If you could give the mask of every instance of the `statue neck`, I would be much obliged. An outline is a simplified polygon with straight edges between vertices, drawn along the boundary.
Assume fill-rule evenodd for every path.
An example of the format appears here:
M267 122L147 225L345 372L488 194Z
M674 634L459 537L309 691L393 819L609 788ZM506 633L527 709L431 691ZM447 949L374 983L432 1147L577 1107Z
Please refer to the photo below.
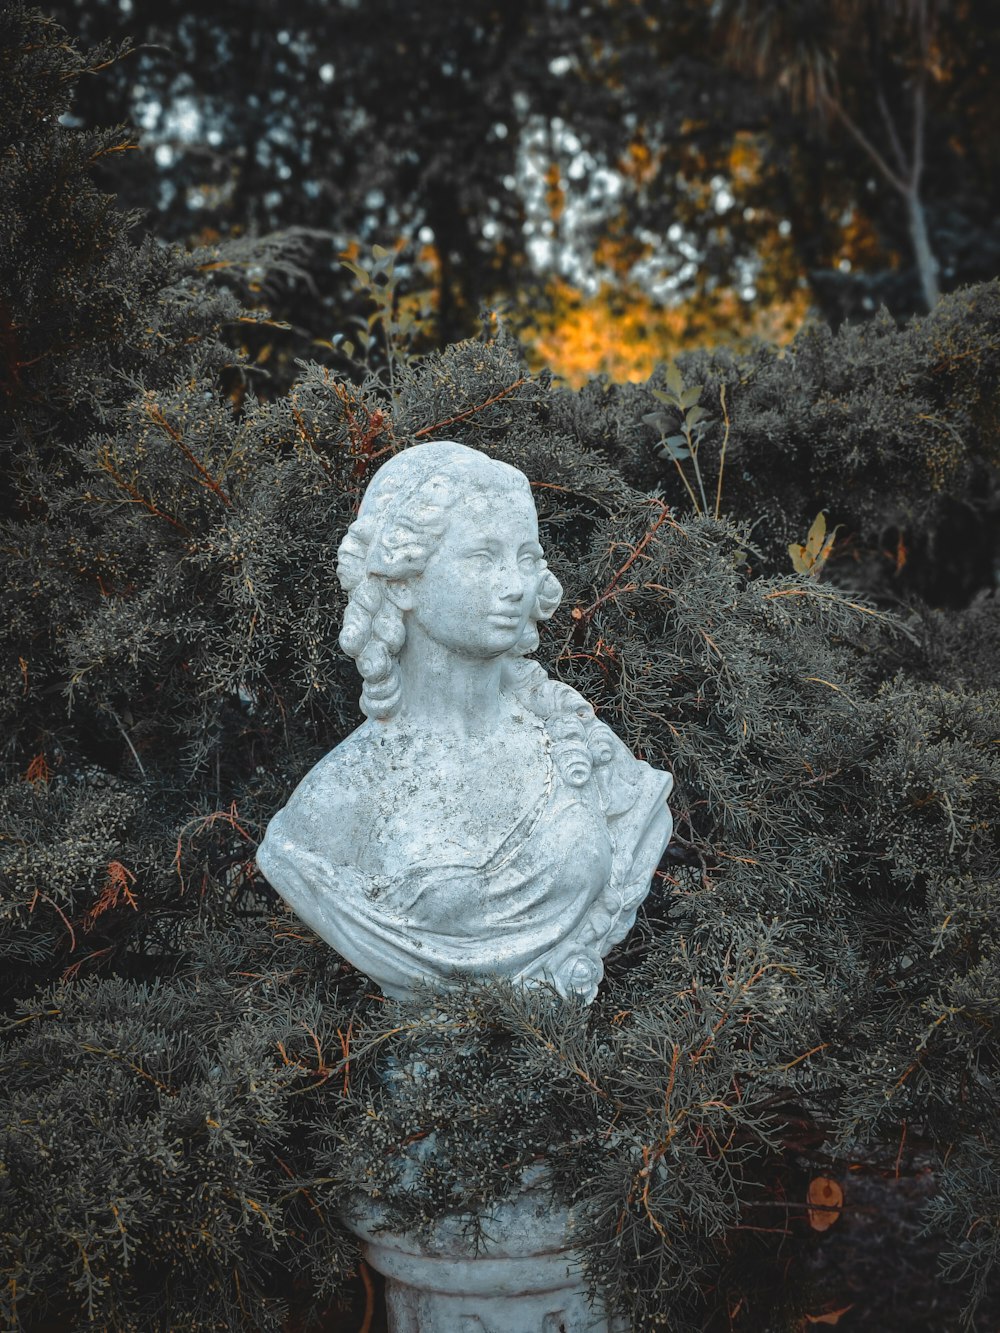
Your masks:
M413 724L426 731L449 733L467 737L489 735L500 724L503 712L500 693L501 658L485 659L465 657L429 638L415 625L410 624L399 658L399 667L402 679L402 701L398 717L401 722Z

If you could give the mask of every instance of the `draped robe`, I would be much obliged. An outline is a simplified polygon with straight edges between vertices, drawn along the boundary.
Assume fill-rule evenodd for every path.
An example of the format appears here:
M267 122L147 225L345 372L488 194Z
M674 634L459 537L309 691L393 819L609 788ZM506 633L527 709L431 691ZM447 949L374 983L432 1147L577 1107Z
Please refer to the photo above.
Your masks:
M257 855L260 870L295 912L345 958L376 981L387 995L409 999L421 981L437 986L497 975L552 983L561 994L591 1001L604 970L600 959L629 930L673 826L665 801L674 780L636 758L612 736L612 756L581 784L570 782L555 759L549 735L542 721L546 770L541 790L527 791L525 808L491 845L469 852L455 846L444 831L434 850L391 876L370 873L334 850L337 794L345 782L378 783L378 753L370 743L369 721L315 766L271 821Z

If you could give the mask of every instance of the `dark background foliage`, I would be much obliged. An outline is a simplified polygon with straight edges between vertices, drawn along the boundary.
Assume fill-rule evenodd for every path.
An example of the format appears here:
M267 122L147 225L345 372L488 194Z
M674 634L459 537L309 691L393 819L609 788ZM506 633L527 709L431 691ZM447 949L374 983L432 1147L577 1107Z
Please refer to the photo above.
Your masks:
M266 382L240 347L287 334L246 302L308 288L310 237L238 235L175 246L145 233L151 219L182 240L166 208L143 224L107 192L109 164L126 163L122 195L135 204L156 178L85 100L130 86L114 45L85 54L50 17L9 3L0 14L0 260L5 607L2 643L0 1229L0 1321L18 1329L358 1328L363 1305L354 1244L337 1219L353 1193L383 1192L395 1218L419 1226L447 1210L503 1196L544 1155L556 1193L578 1204L588 1268L643 1328L804 1329L826 1314L848 1328L993 1328L997 1321L998 1088L997 602L994 588L998 338L997 284L961 288L917 320L804 330L789 349L692 350L639 386L595 380L577 391L527 369L515 339L488 319L476 337L436 347L433 320L408 327L393 302L394 252L356 251L355 301L374 310L378 351L367 368L333 353ZM312 763L357 724L357 679L335 643L344 599L334 576L336 546L378 461L399 447L445 435L518 464L533 482L548 556L567 592L539 653L551 673L577 686L636 752L676 774L677 840L589 1012L493 986L435 1002L433 1017L388 1003L282 908L254 868L263 825ZM230 22L230 38L278 61L277 10L260 6L260 24ZM829 1231L816 1228L807 1190L818 1177L839 1183L845 1206ZM518 23L580 33L567 9L507 10L515 52ZM339 136L389 163L389 124ZM805 541L819 510L841 528L831 549ZM638 22L639 7L591 9L592 20ZM188 27L216 53L228 49L200 14ZM433 1162L410 1150L433 1133ZM432 1076L405 1076L415 1054Z
M289 227L314 229L307 274L279 304L303 337L331 340L359 310L335 255L351 242L404 247L405 289L426 293L438 344L474 333L481 306L500 304L530 327L565 310L547 277L560 272L573 286L602 282L612 311L644 287L687 298L692 321L703 308L710 338L728 338L758 310L779 309L803 296L828 321L871 316L883 302L898 316L927 308L911 229L917 208L943 290L995 276L1000 260L994 90L998 32L992 0L816 0L791 6L772 0L694 0L666 7L628 0L445 4L424 0L402 6L383 0L255 0L194 6L173 0L54 0L46 9L85 41L131 42L134 54L78 86L74 113L82 124L131 123L139 159L105 158L97 168L125 206L143 209L161 237L258 235ZM313 342L310 354L344 365ZM719 309L722 291L739 294Z

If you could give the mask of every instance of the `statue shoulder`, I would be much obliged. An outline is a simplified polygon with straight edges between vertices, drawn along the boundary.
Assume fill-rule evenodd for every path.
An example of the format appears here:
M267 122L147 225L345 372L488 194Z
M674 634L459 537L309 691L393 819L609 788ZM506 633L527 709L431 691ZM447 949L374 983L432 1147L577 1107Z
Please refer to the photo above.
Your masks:
M268 836L274 833L317 851L321 848L336 860L353 852L360 831L361 813L370 806L371 790L377 768L378 736L372 732L373 724L366 722L317 762L301 780L282 809L274 818Z

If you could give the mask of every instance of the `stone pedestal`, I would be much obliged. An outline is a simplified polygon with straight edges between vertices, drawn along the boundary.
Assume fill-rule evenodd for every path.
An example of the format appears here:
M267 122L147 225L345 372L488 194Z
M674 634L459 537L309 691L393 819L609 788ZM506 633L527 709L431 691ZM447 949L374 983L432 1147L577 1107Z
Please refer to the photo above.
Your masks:
M380 1211L372 1203L353 1207L345 1222L362 1240L364 1259L385 1277L389 1333L626 1333L626 1325L590 1301L573 1246L573 1220L570 1211L554 1206L546 1190L530 1186L514 1199L490 1207L480 1220L478 1252L468 1215L444 1218L427 1234L406 1234L380 1229Z

